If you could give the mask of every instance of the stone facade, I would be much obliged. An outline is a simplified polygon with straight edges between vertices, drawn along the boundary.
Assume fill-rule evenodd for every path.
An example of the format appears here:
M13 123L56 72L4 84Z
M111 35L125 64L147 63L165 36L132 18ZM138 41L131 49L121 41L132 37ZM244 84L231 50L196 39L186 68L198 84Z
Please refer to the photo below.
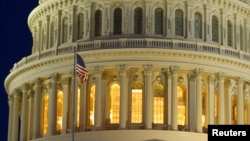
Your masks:
M196 141L206 140L207 124L250 124L250 35L250 10L249 1L241 2L237 0L106 0L99 1L94 0L40 0L38 6L29 14L28 23L33 36L32 54L24 58L15 64L5 81L5 87L9 97L9 118L8 141L17 141L19 136L21 141L32 140L66 140L71 137L72 127L75 127L76 140L95 140L94 135L103 135L102 141L110 140L110 134L115 135L114 140L119 140L124 138L128 140L166 140L173 141L187 139L186 136L193 137L189 140ZM74 51L83 57L89 72L89 79L83 83L74 75ZM146 135L142 137L135 134L138 132ZM161 135L164 130L168 130L165 135ZM185 133L185 137L179 136L181 133ZM172 134L179 134L175 138ZM18 129L19 119L21 123Z

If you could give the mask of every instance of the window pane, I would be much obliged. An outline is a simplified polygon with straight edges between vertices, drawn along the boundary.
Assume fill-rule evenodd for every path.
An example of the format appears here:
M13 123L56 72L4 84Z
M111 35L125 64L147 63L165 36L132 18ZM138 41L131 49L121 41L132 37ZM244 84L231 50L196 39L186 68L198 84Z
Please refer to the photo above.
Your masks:
M63 107L63 95L62 91L59 91L57 95L57 131L63 130L62 129L62 121Z
M118 9L115 9L114 14L114 34L116 35L117 34L121 34L122 30L122 10L120 8L116 8Z
M97 10L95 14L95 36L101 36L102 28L102 12L99 10Z
M83 22L84 16L81 12L78 16L78 23L77 21L78 25L77 38L78 39L82 39L84 34L83 32L84 32L83 24L84 20Z
M212 41L217 42L219 42L219 32L218 29L219 31L219 27L218 23L219 25L217 17L213 16L212 19Z
M157 8L155 11L155 34L163 34L163 10L161 8Z
M94 125L94 112L95 98L95 86L92 86L90 90L89 103L89 122L88 120L89 125Z
M200 13L195 13L195 26L194 24L195 30L195 38L203 39L202 38L202 18Z
M177 89L177 95L178 103L177 107L178 113L178 117L177 121L178 125L185 125L185 119L186 115L185 117L186 112L185 101L185 96L183 88L178 86Z
M43 105L43 131L42 129L43 135L46 135L48 131L48 103L49 97L47 93L45 97L44 96Z
M154 113L153 118L153 123L158 124L163 124L164 122L164 86L162 84L156 83L158 84L154 84L154 96L153 100L154 104L153 102L154 106L153 104L154 108L153 106Z
M132 106L131 113L131 122L134 123L142 123L142 89L132 89L132 101L131 101L132 103L131 108Z
M183 36L183 14L182 10L176 10L175 15L175 35L179 36Z
M137 34L141 34L142 32L142 9L140 8L136 8L134 12L134 33Z
M110 122L111 124L115 124L119 123L119 119L120 103L120 86L117 84L113 84L111 87L110 102L111 107L110 110Z

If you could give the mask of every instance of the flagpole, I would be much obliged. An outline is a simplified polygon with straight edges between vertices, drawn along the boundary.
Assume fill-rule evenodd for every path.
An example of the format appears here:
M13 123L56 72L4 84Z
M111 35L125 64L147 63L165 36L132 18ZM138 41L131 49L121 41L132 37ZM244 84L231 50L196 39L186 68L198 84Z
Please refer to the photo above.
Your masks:
M76 89L75 91L76 87L76 83L75 85L76 81L75 83L76 79L75 81L76 77L75 78L76 74L76 48L74 48L74 66L72 67L74 67L73 71L74 69L73 80L73 89L72 104L72 141L74 141L75 136L74 138L75 130L75 95Z

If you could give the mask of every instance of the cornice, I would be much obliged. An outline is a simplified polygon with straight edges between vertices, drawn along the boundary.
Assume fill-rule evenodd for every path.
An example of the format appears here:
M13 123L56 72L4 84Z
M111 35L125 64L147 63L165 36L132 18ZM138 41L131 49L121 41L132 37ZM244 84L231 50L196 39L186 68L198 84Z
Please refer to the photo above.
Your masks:
M238 70L250 72L250 64L249 62L229 57L221 56L220 55L189 51L181 50L153 49L155 48L132 48L130 49L114 49L94 50L81 52L77 52L85 59L86 64L90 70L93 70L96 65L101 62L101 64L111 64L114 68L118 64L122 62L128 62L125 65L129 67L131 61L138 61L139 65L141 60L141 62L148 62L148 61L157 63L160 62L182 62L183 60L188 63L203 62L207 62L214 65L213 67L218 67L218 71L222 63L224 67L229 67L235 70ZM53 69L53 67L62 67L66 65L69 65L73 64L73 54L71 53L69 54L59 55L53 56L38 60L25 64L20 67L13 69L10 74L6 77L5 82L5 87L8 91L10 83L16 79L24 74L30 74L30 72L37 72L38 77L48 77L39 75L39 69L44 68ZM201 66L206 66L206 63L201 63ZM154 65L154 67L160 67L155 65ZM73 69L71 68L68 70L70 71ZM102 67L105 68L105 65Z

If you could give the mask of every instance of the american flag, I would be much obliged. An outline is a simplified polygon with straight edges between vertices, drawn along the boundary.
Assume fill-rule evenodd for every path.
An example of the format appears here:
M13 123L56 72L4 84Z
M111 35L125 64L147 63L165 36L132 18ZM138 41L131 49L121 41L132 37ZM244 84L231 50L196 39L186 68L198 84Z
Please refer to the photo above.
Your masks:
M77 56L76 61L76 74L81 80L81 82L83 82L87 80L88 78L88 70L86 68L84 61L80 55L76 54L76 58Z

